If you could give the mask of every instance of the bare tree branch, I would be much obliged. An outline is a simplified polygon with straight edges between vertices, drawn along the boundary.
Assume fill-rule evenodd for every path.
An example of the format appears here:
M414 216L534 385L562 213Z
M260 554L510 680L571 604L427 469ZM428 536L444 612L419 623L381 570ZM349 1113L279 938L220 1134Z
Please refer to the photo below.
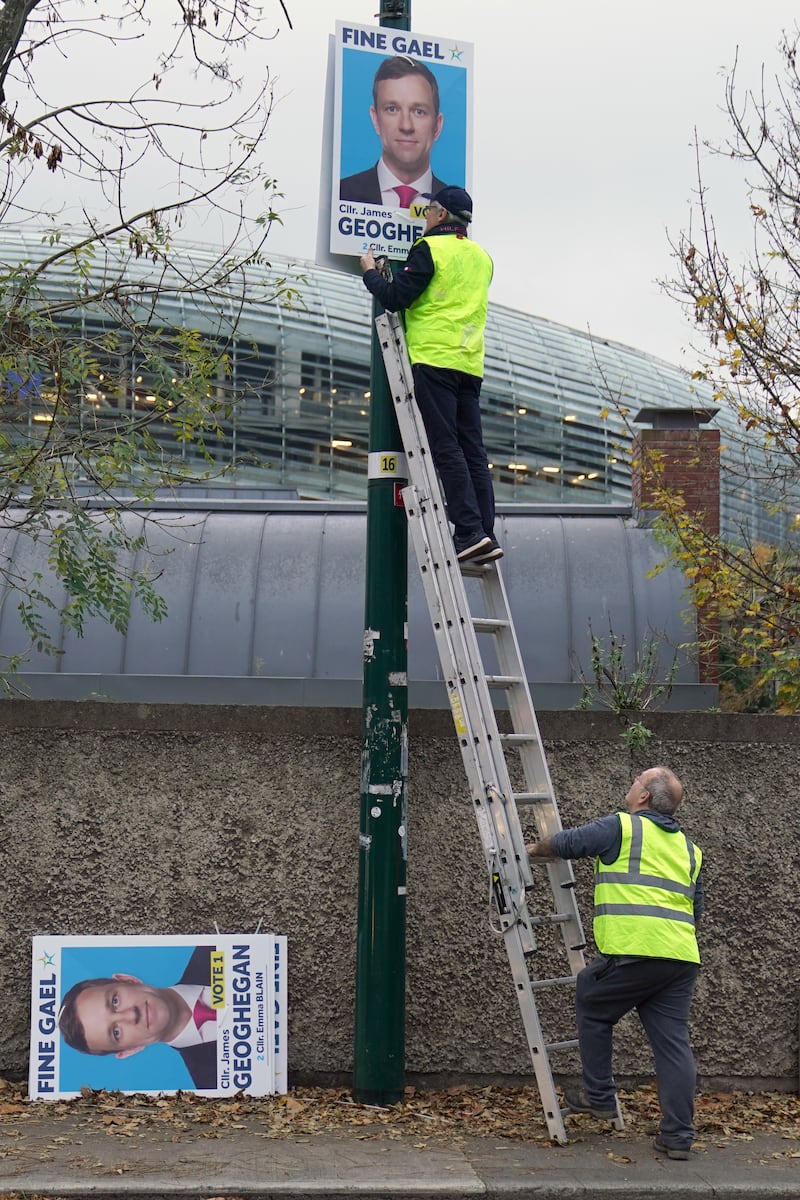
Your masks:
M243 305L259 294L267 301L297 295L293 284L265 276L264 250L279 193L261 157L273 102L268 69L248 78L240 72L242 52L277 36L262 9L245 0L104 0L103 6L84 6L81 0L0 0L0 220L6 232L32 231L30 261L0 263L0 529L48 542L50 565L69 593L63 619L80 632L85 615L102 613L122 628L134 601L156 620L164 611L148 565L133 571L130 555L145 548L145 535L129 534L116 509L109 508L105 526L85 511L85 487L110 498L126 486L133 496L148 496L162 483L216 471L214 454L236 402L228 383ZM51 601L40 583L24 580L0 550L0 606L13 594L33 646L49 649L41 612ZM174 238L193 211L217 218L224 235L214 252L185 254ZM203 305L205 336L164 319L166 304ZM80 67L97 56L97 45L115 55L115 92ZM284 0L274 6L292 29Z

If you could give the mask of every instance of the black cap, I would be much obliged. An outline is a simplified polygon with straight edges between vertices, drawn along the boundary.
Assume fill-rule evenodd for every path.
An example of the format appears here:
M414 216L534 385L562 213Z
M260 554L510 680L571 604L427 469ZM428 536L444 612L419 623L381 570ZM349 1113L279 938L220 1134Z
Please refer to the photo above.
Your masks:
M465 189L455 186L446 186L434 194L423 194L425 198L433 200L454 215L468 222L472 219L473 204L472 199Z

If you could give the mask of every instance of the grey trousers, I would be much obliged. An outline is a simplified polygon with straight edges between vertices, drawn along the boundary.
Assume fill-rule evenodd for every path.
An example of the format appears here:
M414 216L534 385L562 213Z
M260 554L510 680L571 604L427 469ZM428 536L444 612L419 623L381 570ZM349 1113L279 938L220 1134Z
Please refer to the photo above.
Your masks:
M659 1132L664 1143L675 1148L689 1148L694 1138L694 1101L696 1070L688 1033L688 1015L699 968L693 963L668 959L607 957L601 954L576 977L576 1013L585 1092L588 1099L599 1107L613 1107L616 1091L612 1068L612 1028L630 1009L636 1009L653 1050L662 1118Z

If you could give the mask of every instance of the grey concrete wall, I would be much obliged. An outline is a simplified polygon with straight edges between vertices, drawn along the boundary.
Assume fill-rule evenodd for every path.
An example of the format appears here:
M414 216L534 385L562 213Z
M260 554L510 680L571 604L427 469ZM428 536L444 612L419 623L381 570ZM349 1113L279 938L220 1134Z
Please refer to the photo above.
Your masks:
M196 933L265 928L289 935L289 1067L295 1080L339 1077L351 1070L359 797L360 715L357 711L5 701L0 704L0 796L5 820L0 855L0 955L6 1018L0 1030L0 1074L26 1070L29 1007L28 940L35 933ZM656 761L672 766L687 786L682 823L706 854L707 914L700 933L704 964L693 1014L693 1037L701 1078L708 1083L790 1088L797 1084L800 815L795 792L800 774L798 719L662 713L651 719L655 734L645 750L631 756L610 713L543 713L542 731L565 825L587 820L617 808L633 774ZM483 859L449 714L425 712L410 717L407 1068L431 1083L474 1077L531 1077L526 1047L503 947L490 931ZM650 1057L634 1018L628 1018L617 1036L618 1076L650 1075ZM547 1037L571 1035L571 996L561 994L544 1013ZM590 927L591 865L579 862L575 867L584 919ZM555 951L544 945L539 966L542 974L564 973ZM567 1055L556 1067L574 1073L576 1061ZM550 906L542 875L543 905Z

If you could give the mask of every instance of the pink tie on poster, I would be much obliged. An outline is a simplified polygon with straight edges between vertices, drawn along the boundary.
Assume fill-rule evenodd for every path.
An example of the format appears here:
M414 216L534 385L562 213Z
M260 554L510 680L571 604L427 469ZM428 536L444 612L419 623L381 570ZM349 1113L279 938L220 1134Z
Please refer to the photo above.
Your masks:
M212 1021L216 1022L217 1016L216 1011L208 1006L200 999L198 999L193 1010L193 1018L198 1031L207 1021Z
M400 203L400 208L405 210L410 208L411 202L417 193L416 189L408 185L398 185L393 188L397 193Z

